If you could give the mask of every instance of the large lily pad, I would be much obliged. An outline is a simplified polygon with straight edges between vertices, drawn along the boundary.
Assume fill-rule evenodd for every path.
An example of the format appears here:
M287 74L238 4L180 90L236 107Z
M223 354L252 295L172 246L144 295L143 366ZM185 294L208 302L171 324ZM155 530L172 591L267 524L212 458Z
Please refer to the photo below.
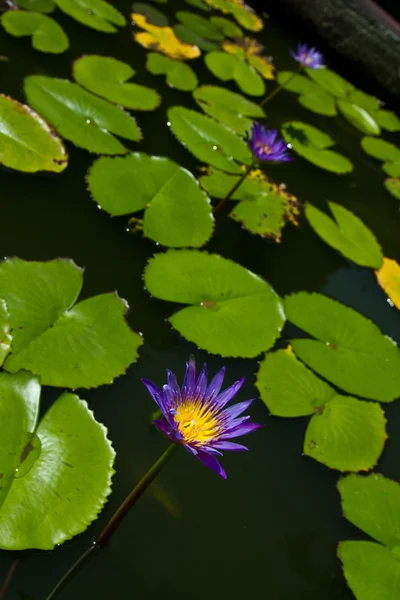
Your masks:
M95 55L86 55L75 61L73 65L73 76L78 83L93 93L119 105L136 110L154 110L160 103L161 99L158 93L153 89L140 85L126 82L135 75L135 71L126 63L113 58Z
M187 148L194 155L200 160L222 170L233 173L241 173L241 168L235 161L246 164L251 164L252 156L247 144L229 128L198 112L179 106L173 106L168 111L168 118L172 132Z
M296 197L291 194L282 186L278 186L269 181L261 170L253 169L233 194L231 200L241 200L230 213L230 217L239 222L253 234L271 238L278 242L281 238L283 228L288 221L298 226L299 204ZM230 175L209 167L206 174L199 179L203 188L215 198L224 198L238 181L240 175Z
M185 43L178 39L174 31L171 27L161 27L148 23L145 17L141 14L133 13L132 17L134 24L145 30L144 32L138 32L134 33L134 38L138 43L144 47L152 50L156 50L172 58L180 60L185 60L197 58L201 53L199 47Z
M32 36L32 45L34 49L48 53L63 53L69 46L69 41L67 36L62 28L55 20L48 16L39 12L35 12L12 10L4 12L1 18L2 25L7 32L15 37Z
M261 96L265 93L265 86L262 78L257 72L254 67L248 64L244 59L237 55L219 51L209 52L205 57L205 63L209 70L217 77L223 81L229 81L234 80L241 90L248 95Z
M149 72L156 75L165 74L167 83L170 87L174 87L182 91L192 91L198 86L198 80L196 74L189 65L181 61L164 56L156 52L151 52L147 54L147 60L146 67Z
M29 262L18 259L8 259L0 265L0 288L10 316L10 325L13 331L13 339L11 351L4 364L5 370L14 373L21 369L27 369L40 376L43 384L69 388L92 387L111 382L118 376L124 373L130 364L137 360L141 338L129 328L124 319L128 304L115 294L102 294L74 304L80 292L83 277L82 270L69 260L58 259L48 262Z
M20 550L31 548L49 550L85 530L101 511L109 494L115 453L107 437L107 430L95 420L86 403L77 396L70 393L62 393L37 426L40 396L39 380L27 372L21 371L13 375L0 372L0 411L2 422L7 424L3 431L0 458L2 474L2 487L0 501L0 547L9 550Z
M197 181L190 172L168 159L136 153L123 157L115 158L103 157L95 161L88 174L89 189L95 201L111 215L124 215L144 210L143 234L164 246L181 247L189 246L199 247L206 243L212 233L214 221L209 200L206 194L201 190Z
M384 257L382 266L376 272L377 281L381 287L390 299L393 304L400 310L400 266L397 261Z
M383 449L386 437L385 428L386 421L382 410L378 404L359 400L351 397L337 394L334 389L320 379L297 359L290 348L269 353L261 363L256 382L261 398L274 416L295 417L313 415L307 429L304 442L304 453L329 467L343 471L355 471L371 469L376 463Z
M113 5L103 0L53 0L62 11L82 24L96 30L107 33L115 33L118 27L122 27L126 25L126 19Z
M201 37L207 39L214 41L222 41L225 37L220 28L209 20L195 13L184 11L178 11L176 14L177 19L185 26Z
M344 156L334 151L327 149L334 145L332 138L317 128L302 122L292 121L284 124L282 130L283 137L287 143L291 145L292 149L304 158L319 167L338 174L344 174L352 171L353 166L350 160Z
M260 118L265 117L264 110L258 105L250 101L242 95L232 92L224 88L207 85L203 85L195 90L193 96L199 106L208 114L229 127L241 135L244 136L252 126L253 119L247 117Z
M362 266L368 266L376 269L380 267L382 263L383 257L382 251L374 235L363 223L359 218L342 206L329 201L328 205L333 215L334 219L332 219L320 210L308 203L306 205L305 214L310 224L316 233L327 243L335 249L354 262Z
M296 74L290 71L281 71L278 75L278 83L286 90L300 95L298 100L301 105L315 113L327 116L335 116L337 113L335 97L322 88L317 84L304 75Z
M111 134L113 133L129 140L140 141L141 134L134 119L120 108L102 99L95 96L83 89L78 85L62 79L33 75L25 78L24 89L30 105L47 118L50 123L66 138L78 146L93 152L105 154L124 154L128 150Z
M20 103L5 95L0 95L0 162L7 167L27 172L47 171L60 172L66 168L68 161L68 157L62 142L43 119L28 106Z
M371 135L380 135L381 131L379 126L375 120L367 110L357 105L346 100L337 100L337 106L342 114L351 124L362 132Z
M267 282L241 266L218 255L192 250L170 251L157 255L148 262L144 277L146 287L151 294L166 301L192 305L179 310L168 320L180 334L200 347L212 353L227 356L253 357L270 348L278 337L285 320L280 299Z
M376 325L354 310L332 299L320 294L300 292L285 298L285 309L288 319L316 339L297 339L292 341L293 350L302 361L323 377L345 391L359 396L389 403L400 396L400 351L393 341L382 334Z
M306 68L305 70L310 78L320 85L324 89L331 94L339 98L347 98L350 93L354 90L354 86L339 75L333 71L327 68L319 69L314 69Z

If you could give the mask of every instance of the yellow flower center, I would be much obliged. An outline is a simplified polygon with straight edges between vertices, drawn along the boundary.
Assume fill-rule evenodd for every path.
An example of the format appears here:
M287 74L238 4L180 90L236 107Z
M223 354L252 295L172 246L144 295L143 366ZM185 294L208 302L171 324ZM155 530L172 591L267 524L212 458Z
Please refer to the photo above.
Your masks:
M255 145L256 147L261 149L265 154L269 154L271 153L271 149L268 145L260 143L256 143Z
M191 444L203 445L216 437L219 432L219 420L214 411L209 407L205 406L198 401L195 400L182 403L178 406L174 415L174 419L179 431L183 437L186 443Z

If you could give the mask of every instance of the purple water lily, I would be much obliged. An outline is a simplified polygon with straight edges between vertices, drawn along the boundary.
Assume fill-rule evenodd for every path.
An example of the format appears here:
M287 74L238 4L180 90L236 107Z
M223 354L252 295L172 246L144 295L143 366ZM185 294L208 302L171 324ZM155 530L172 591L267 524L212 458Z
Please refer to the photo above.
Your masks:
M226 474L215 456L221 456L224 450L242 451L249 448L229 440L257 430L261 425L249 421L250 416L240 416L249 407L253 400L242 401L224 410L226 405L239 391L244 381L244 377L237 381L227 389L220 393L225 373L225 366L220 370L208 385L207 369L205 364L202 371L198 375L194 358L192 356L187 364L182 389L178 385L176 377L171 371L167 370L167 384L161 389L148 379L141 379L155 402L162 412L164 419L154 421L155 426L171 441L181 445L219 475L226 479Z
M297 52L290 50L291 54L296 61L305 67L313 69L320 69L324 67L323 55L314 47L308 48L306 44L299 42L297 48Z
M263 126L256 122L254 122L251 131L251 135L247 135L247 141L249 148L256 159L263 161L279 163L293 160L288 150L288 146L284 140L278 137L278 131L274 129L270 129L266 126Z

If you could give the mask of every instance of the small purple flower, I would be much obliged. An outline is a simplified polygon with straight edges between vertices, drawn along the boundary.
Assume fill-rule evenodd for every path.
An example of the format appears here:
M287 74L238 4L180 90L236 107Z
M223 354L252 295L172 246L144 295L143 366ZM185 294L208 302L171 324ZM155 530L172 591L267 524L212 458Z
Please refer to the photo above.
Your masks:
M284 140L278 137L278 131L274 129L270 129L266 126L263 126L256 122L254 122L252 126L250 137L247 133L247 142L250 149L255 158L262 161L273 162L278 163L291 161L292 157L288 151L288 146Z
M261 425L249 422L250 416L239 416L249 407L253 400L240 402L224 410L225 405L238 393L244 381L244 377L220 393L225 371L225 367L220 370L208 384L206 364L201 372L197 374L195 359L191 356L187 364L182 389L178 385L176 377L171 371L167 370L167 384L161 389L148 379L141 379L144 384L163 414L164 419L153 421L157 428L173 442L179 444L222 477L226 479L226 474L215 456L222 456L222 451L228 450L239 451L249 450L244 446L229 440L241 436L258 429Z
M308 48L306 44L303 44L299 42L297 48L297 53L292 50L289 51L295 60L305 67L313 69L320 69L325 66L323 60L323 55L318 51L314 47Z

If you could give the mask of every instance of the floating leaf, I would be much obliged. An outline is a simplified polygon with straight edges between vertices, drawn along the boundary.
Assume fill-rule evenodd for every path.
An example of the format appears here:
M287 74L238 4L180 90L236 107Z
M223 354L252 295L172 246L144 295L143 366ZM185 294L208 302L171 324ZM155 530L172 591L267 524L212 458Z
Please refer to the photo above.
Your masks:
M252 233L264 237L269 237L278 243L281 238L283 228L287 221L291 221L294 225L298 224L299 207L296 197L286 191L284 186L278 186L269 181L261 170L253 169L244 181L233 194L231 200L242 200L231 212L230 217L239 222ZM209 167L207 174L200 178L200 182L203 188L216 198L224 198L237 182L240 176L232 176Z
M23 9L41 13L52 13L55 9L55 2L52 0L18 0L17 5Z
M309 77L321 86L321 87L334 96L341 98L342 97L347 98L350 93L355 89L354 86L340 76L336 73L327 68L319 69L314 69L306 68L305 70Z
M400 265L395 260L384 257L382 267L376 271L376 276L379 284L396 307L400 310Z
M3 486L0 514L0 548L8 550L22 550L30 548L49 550L85 530L101 511L109 494L115 453L107 437L107 429L95 420L86 403L77 396L66 392L60 396L37 425L40 396L40 386L37 379L27 372L21 371L14 375L0 373L0 413L7 425L2 435L1 467L6 480Z
M376 463L382 451L386 437L384 413L378 404L361 401L351 397L338 395L333 389L297 360L290 347L266 355L260 366L256 384L262 398L272 414L285 417L296 417L313 415L307 429L304 442L304 453L329 467L343 471L371 469Z
M390 178L387 178L384 180L384 184L387 190L396 198L400 200L400 177L394 177ZM400 165L399 163L399 167L400 169Z
M255 38L245 37L241 39L237 39L233 42L228 40L223 42L222 45L223 50L240 58L244 59L260 73L260 75L266 79L275 79L275 69L270 57L266 57L261 55L265 47L256 40Z
M391 161L385 162L382 166L382 170L388 175L393 178L397 178L400 177L400 160L396 161Z
M206 243L212 233L214 221L209 200L192 174L169 159L136 153L122 158L102 157L94 162L88 174L89 189L95 201L111 215L125 215L145 209L143 231L145 236L165 246L180 247L188 246L199 247Z
M281 71L278 75L278 82L288 91L296 93L300 95L298 100L301 105L315 113L327 116L334 116L337 114L335 98L320 86L303 75L296 74L290 71Z
M198 46L202 51L208 52L219 49L218 43L211 41L200 36L196 33L186 26L182 24L175 24L173 29L177 37L181 40L186 43L194 46Z
M335 143L332 138L317 128L302 122L292 121L284 124L282 130L283 137L287 143L291 145L292 149L304 158L319 167L338 174L344 174L352 171L353 166L350 160L344 156L338 153L328 149Z
M382 109L373 115L379 126L388 131L392 132L396 132L400 131L400 120L394 112Z
M337 105L343 116L355 127L362 132L371 135L380 135L381 131L379 126L369 113L363 108L351 103L346 100L338 100Z
M264 94L265 90L265 86L263 80L253 67L245 62L246 61L236 55L232 55L219 51L208 53L205 57L205 63L209 70L217 77L223 81L227 81L234 80L242 91L249 95L260 96Z
M20 103L6 95L0 95L0 118L1 122L0 137L0 162L7 167L27 172L48 171L59 172L65 169L69 160L62 142L43 119L28 106Z
M374 113L380 110L381 103L377 98L357 89L352 89L349 94L348 98L349 102L358 106L362 108L366 111L370 113L374 116L373 112Z
M32 45L34 49L48 53L63 53L69 46L69 41L61 26L52 18L38 12L31 12L15 10L8 10L1 17L1 22L6 32L16 37L32 36Z
M168 26L169 21L165 14L156 8L149 4L140 2L135 2L132 6L133 13L143 15L146 19L148 23L161 27Z
M247 164L251 163L252 157L246 143L229 128L198 112L179 106L175 106L168 109L168 119L173 133L187 148L193 154L200 160L222 170L233 173L241 173L241 168L235 161Z
M134 39L141 45L152 50L156 50L172 58L180 60L185 60L197 58L201 53L199 47L187 44L179 40L171 27L159 27L148 23L145 17L141 14L133 13L132 18L135 24L145 30L145 32L138 32L134 34Z
M210 7L220 10L225 14L232 14L239 24L246 29L253 31L261 31L264 25L262 19L258 17L251 7L245 4L244 0L205 0Z
M95 55L86 55L75 61L73 65L73 76L78 83L93 93L119 105L136 110L154 110L160 104L161 98L155 90L141 85L126 82L135 75L135 71L127 64L114 58Z
M176 14L177 19L184 25L200 37L214 41L221 41L224 39L224 35L218 26L214 24L208 19L194 13L186 11L178 11Z
M125 372L129 365L137 359L141 338L129 328L124 319L128 305L115 294L104 294L93 297L74 305L82 285L82 270L69 260L58 259L48 262L29 262L18 259L8 259L0 264L0 288L10 316L10 324L13 331L12 352L5 361L4 368L13 373L21 369L27 369L40 376L43 384L68 388L92 387L111 382L118 376Z
M243 136L251 128L253 120L246 117L257 117L261 118L265 117L264 110L258 105L250 101L242 95L238 94L217 86L204 85L196 89L193 96L197 103L206 113L215 118Z
M151 294L163 300L191 305L176 312L169 320L173 327L184 337L209 352L226 356L255 357L261 352L270 348L278 337L285 320L280 299L266 281L241 266L218 255L192 250L170 251L163 254L158 254L148 262L144 277L146 287Z
M149 72L156 75L165 74L167 83L170 87L174 87L183 91L191 91L197 87L198 83L197 76L189 65L178 60L172 59L155 52L147 54L147 62L146 67Z
M117 27L124 27L126 24L126 19L114 6L104 0L53 0L62 11L82 24L87 26L93 29L107 33L116 33Z
M332 219L324 213L309 203L306 203L305 214L310 224L316 233L327 243L335 249L354 262L360 265L375 268L379 268L382 263L383 257L381 249L374 235L364 224L359 218L342 206L332 202L327 203L333 215L334 219Z
M284 304L288 320L316 339L297 339L292 341L293 350L300 359L320 375L348 393L384 402L391 402L400 395L400 351L392 340L382 334L376 325L354 310L332 299L320 294L300 292L285 298Z
M66 80L53 78L45 76L29 76L25 78L24 89L30 105L47 118L50 123L59 131L61 135L78 146L93 152L105 154L125 154L127 150L111 133L115 134L130 140L139 141L141 136L135 120L120 108L104 100L93 95L77 85Z
M7 355L8 355L12 341L12 336L10 330L10 323L9 314L4 300L0 300L0 359L0 366L2 366ZM1 465L0 470L1 472Z
M210 22L219 28L223 33L225 37L232 38L236 38L243 37L243 33L240 27L239 27L234 23L228 19L223 17L213 16L210 18Z
M385 162L382 168L386 173L392 177L396 177L400 176L400 149L394 145L382 139L378 139L373 137L364 137L361 141L361 145L364 151L369 155Z
M188 4L194 7L207 12L210 10L210 7L201 0L186 0L187 4ZM166 1L168 0L164 0Z

